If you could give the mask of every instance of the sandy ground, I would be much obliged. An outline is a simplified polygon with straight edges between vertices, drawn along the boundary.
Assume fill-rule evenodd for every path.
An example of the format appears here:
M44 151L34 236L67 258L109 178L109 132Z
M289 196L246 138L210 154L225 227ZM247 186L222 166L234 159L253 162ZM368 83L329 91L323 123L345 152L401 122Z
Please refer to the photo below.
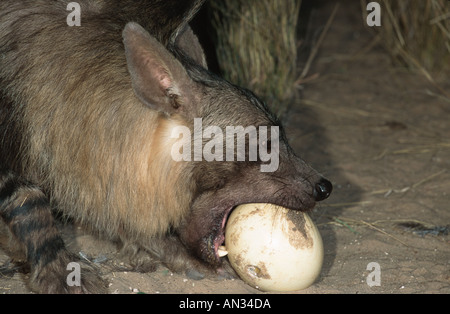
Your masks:
M379 46L369 48L374 38L362 26L359 16L342 4L310 74L318 73L319 77L303 86L303 96L296 103L286 124L290 143L298 153L331 180L335 187L332 197L318 206L311 215L318 226L323 238L325 249L325 259L322 273L314 285L297 293L450 293L450 158L450 99L441 96L436 88L421 75L394 66L384 51ZM115 272L100 264L100 271L110 283L110 293L238 293L246 294L261 293L239 280L213 281L209 280L195 281L162 268L153 273ZM74 226L78 236L72 242L73 248L93 258L114 256L115 248L111 243L95 239ZM0 275L0 294L28 293L25 274L14 273ZM370 262L380 266L380 280L377 285L369 285L367 280L373 283L372 268L367 269ZM9 257L0 250L0 265L8 262ZM444 90L450 91L450 81L438 81ZM326 21L329 10L323 13Z

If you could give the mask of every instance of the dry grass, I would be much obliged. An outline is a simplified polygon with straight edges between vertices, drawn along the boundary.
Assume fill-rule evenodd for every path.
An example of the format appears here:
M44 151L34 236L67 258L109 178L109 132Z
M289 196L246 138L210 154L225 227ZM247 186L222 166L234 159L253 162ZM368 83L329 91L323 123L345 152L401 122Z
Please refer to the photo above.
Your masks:
M393 0L384 0L380 2L382 13L382 23L381 27L376 27L384 45L395 61L414 69L421 71L430 81L434 82L434 78L443 76L448 74L450 70L450 1L446 0L405 0L401 1ZM367 0L362 0L364 16L365 19L367 13L366 8Z
M301 0L280 1L274 0L212 0L211 4L213 15L213 22L217 37L216 49L219 63L225 77L232 82L250 89L263 98L276 113L280 115L286 110L289 101L295 90L295 82L298 76L297 67L297 50L296 31Z

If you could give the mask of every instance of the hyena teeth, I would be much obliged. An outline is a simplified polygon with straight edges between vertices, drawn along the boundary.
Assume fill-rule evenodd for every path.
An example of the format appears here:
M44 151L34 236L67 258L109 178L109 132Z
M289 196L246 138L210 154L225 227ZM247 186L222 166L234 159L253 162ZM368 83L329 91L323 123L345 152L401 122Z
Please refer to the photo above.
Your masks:
M223 257L227 255L228 255L228 251L227 251L225 246L221 246L219 247L217 252L219 257Z

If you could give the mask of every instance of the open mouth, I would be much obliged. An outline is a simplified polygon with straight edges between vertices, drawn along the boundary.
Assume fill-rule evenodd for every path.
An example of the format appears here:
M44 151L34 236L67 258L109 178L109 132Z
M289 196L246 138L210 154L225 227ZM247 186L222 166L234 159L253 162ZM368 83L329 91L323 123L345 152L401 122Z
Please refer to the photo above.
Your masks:
M210 236L208 245L208 249L210 252L209 256L213 255L216 263L221 263L221 259L229 254L226 249L225 236L225 231L227 222L230 215L233 210L238 206L244 204L238 204L236 205L227 207L223 212L223 217L219 220L220 222L216 225L215 232ZM313 205L306 208L299 209L297 208L292 210L309 211L315 206ZM287 207L280 204L277 205ZM252 203L251 201L247 203Z
M239 186L239 188L224 189L218 192L201 194L194 202L192 212L185 224L186 227L181 234L183 243L189 248L201 259L212 266L217 267L222 265L223 260L227 255L225 239L225 231L229 217L235 208L241 205L257 203L267 203L297 211L306 212L315 207L315 201L311 194L301 191L277 191L276 195L263 191L255 191L244 189Z
M214 252L215 257L218 262L220 262L221 258L226 256L228 253L224 245L225 243L225 231L226 223L230 214L232 211L236 206L231 206L233 207L229 207L224 213L224 216L221 221L218 232L214 237L212 243L212 248L211 248Z

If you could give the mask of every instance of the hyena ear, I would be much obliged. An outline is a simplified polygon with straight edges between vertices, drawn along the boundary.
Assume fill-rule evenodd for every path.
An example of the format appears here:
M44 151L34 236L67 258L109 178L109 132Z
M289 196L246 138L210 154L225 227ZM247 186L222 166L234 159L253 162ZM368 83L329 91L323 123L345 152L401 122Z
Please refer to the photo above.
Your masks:
M177 37L175 41L175 45L179 47L183 51L198 64L202 66L207 69L208 68L205 55L198 38L194 33L190 26L186 25L184 29Z
M168 50L137 23L129 22L123 31L123 37L128 69L130 73L133 87L135 93L140 100L149 107L156 110L161 111L169 115L179 111L185 97L190 93L188 87L191 80L183 66Z

